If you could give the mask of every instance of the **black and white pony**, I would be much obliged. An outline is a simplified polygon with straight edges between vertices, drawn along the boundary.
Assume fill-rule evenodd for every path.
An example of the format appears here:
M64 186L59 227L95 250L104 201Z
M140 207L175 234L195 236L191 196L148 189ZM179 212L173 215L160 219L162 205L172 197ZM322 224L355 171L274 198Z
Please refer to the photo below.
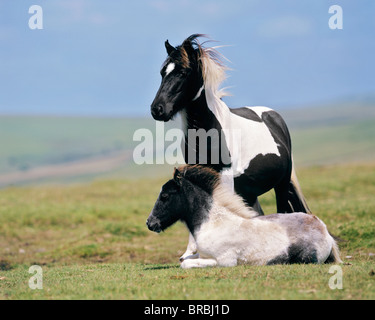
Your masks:
M208 167L186 165L175 170L173 179L164 184L153 209L147 221L148 228L155 232L161 232L179 220L185 223L196 242L199 258L193 259L185 259L181 264L181 268L187 268L217 266L231 267L241 264L260 265L301 263L341 263L338 246L322 221L314 215L305 213L275 214L260 216L250 207L246 206L241 197L232 193L227 186L221 183L221 175L216 171Z
M175 48L166 41L165 45L168 55L161 69L162 82L151 107L151 113L155 120L168 121L178 114L182 117L185 136L184 157L187 164L204 164L221 173L223 181L262 216L263 212L258 202L257 197L273 188L276 195L277 211L281 213L302 212L310 212L300 188L293 169L290 134L287 127L281 116L273 110L266 107L246 107L235 109L229 108L222 99L225 94L219 87L225 77L226 68L221 61L219 53L213 48L205 48L196 40L203 35L196 34L189 37L179 46ZM188 139L190 130L202 130L207 133L208 142L203 147L200 139ZM190 240L187 252L180 258L183 259L195 253L195 246ZM220 134L212 135L212 131Z

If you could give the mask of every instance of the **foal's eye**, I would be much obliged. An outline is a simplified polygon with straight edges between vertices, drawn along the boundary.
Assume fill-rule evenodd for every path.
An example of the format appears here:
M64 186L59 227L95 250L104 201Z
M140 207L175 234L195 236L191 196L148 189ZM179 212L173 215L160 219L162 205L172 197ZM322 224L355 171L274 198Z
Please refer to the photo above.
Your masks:
M161 195L161 199L162 201L166 201L168 199L169 195L165 193L162 193Z

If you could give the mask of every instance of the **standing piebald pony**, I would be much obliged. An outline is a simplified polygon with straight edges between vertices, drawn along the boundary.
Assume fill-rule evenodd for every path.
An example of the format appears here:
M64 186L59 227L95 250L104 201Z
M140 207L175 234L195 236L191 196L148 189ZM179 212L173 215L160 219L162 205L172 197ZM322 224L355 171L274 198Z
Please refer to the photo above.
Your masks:
M162 82L151 107L151 113L155 120L168 121L178 114L182 117L185 136L184 158L187 164L202 164L212 168L221 174L223 182L244 199L247 204L255 209L259 214L264 215L256 197L274 188L276 194L277 208L278 213L305 212L310 212L300 188L293 169L291 146L291 141L288 129L282 117L272 109L265 107L246 107L235 109L229 108L222 99L224 92L218 88L225 78L226 68L221 61L219 53L213 48L204 48L197 40L201 35L196 34L189 37L179 47L174 47L166 40L165 45L168 55L161 69ZM182 257L181 261L195 254L196 247L190 236L188 249ZM197 137L191 138L188 133L192 131L205 131L207 140L205 144Z

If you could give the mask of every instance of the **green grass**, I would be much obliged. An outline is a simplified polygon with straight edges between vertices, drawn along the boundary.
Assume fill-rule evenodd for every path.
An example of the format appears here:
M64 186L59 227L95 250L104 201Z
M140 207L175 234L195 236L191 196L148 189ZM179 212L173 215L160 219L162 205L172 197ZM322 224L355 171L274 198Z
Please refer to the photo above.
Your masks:
M31 290L28 286L30 275L27 266L19 266L6 274L6 279L2 280L1 291L1 297L7 299L171 299L201 299L205 300L216 299L228 300L233 299L374 299L375 279L371 272L374 266L372 262L355 262L350 265L343 265L343 289L330 289L328 282L333 274L329 273L329 265L299 265L256 267L242 266L231 268L220 268L185 270L181 269L175 264L160 265L129 263L125 263L61 266L51 267L46 265L43 269L43 290Z
M158 195L161 185L170 177L149 179L96 181L86 184L7 188L0 191L0 299L375 299L375 231L375 163L364 164L300 168L297 172L302 187L311 209L325 222L332 233L346 240L340 244L343 260L343 290L331 290L328 285L330 265L305 265L221 268L185 270L179 269L178 258L186 249L188 234L183 225L178 223L163 233L155 234L146 230L145 221ZM32 290L28 288L29 267L35 264L43 267L43 290ZM272 192L260 198L265 213L275 213L275 198Z

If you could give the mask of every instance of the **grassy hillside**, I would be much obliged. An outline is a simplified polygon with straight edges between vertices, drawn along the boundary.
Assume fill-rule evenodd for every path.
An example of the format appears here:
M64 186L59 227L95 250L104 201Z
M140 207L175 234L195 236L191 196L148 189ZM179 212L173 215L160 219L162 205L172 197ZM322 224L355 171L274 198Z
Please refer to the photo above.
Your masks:
M136 178L168 172L169 166L146 167L135 166L132 156L133 149L139 143L132 140L134 132L138 129L145 128L155 132L155 122L151 117L143 118L93 118L0 116L0 145L2 146L0 154L0 187L45 182L71 182L90 181L98 177L132 177ZM294 157L297 167L303 166L355 162L371 161L375 159L375 106L371 104L344 104L292 110L284 110L280 111L289 126L292 138ZM179 120L166 124L165 131L176 126L180 127Z
M326 125L302 128L291 129L291 133L293 148L294 159L298 166L305 166L331 164L339 164L353 162L360 162L371 161L375 159L375 117L374 119L355 121L348 123L332 125Z
M67 117L15 116L0 116L0 144L3 148L0 157L0 173L18 170L26 171L31 168L39 166L64 163L99 156L103 156L122 151L131 149L133 145L132 137L135 130L145 126L149 127L153 123L151 119L135 118L101 118Z
M197 270L179 270L178 258L184 251L187 243L188 233L180 222L161 234L155 234L146 230L145 221L155 201L161 186L169 177L153 179L96 181L88 184L11 188L0 190L0 288L0 298L7 299L159 299L375 299L374 261L375 245L375 197L375 163L363 165L348 165L302 168L298 170L301 184L311 209L326 223L332 233L346 240L340 244L343 260L343 290L331 290L328 285L330 265L304 265L261 267L242 266L234 268L220 268ZM29 290L27 283L31 275L27 272L29 267L35 264L42 266L44 274L44 290ZM260 199L266 213L273 213L275 209L273 193L268 193Z

